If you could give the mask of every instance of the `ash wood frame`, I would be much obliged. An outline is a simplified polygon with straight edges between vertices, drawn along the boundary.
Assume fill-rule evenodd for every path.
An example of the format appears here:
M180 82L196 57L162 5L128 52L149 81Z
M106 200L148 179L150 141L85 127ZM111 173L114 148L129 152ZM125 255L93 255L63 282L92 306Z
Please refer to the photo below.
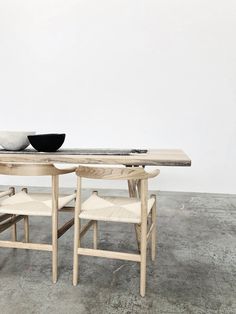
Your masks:
M0 233L4 232L6 230L11 227L13 227L12 230L12 241L16 241L17 239L17 223L23 219L24 219L24 223L25 239L27 241L28 224L27 223L28 221L27 216L19 215L6 214L2 214L1 216L0 214ZM10 187L8 190L1 192L0 193L0 198L3 197L9 196L9 197L15 194L15 189L14 187Z
M0 174L5 175L32 176L51 176L52 188L52 193L51 191L52 199L52 244L34 243L29 243L29 225L28 216L17 215L10 215L4 214L0 217L0 221L4 221L4 223L0 228L0 233L8 228L13 225L13 241L0 241L0 247L15 248L39 250L48 251L52 251L52 279L53 283L57 283L58 271L58 239L74 224L74 218L64 224L59 230L58 227L58 208L59 186L59 177L60 175L74 172L76 168L75 167L64 169L60 169L56 168L53 164L26 164L4 163L0 163ZM25 219L24 223L25 237L25 242L18 242L16 235L16 223L22 219ZM0 193L0 197L14 194L14 190L15 189L11 188L8 194L5 192ZM24 188L25 192L28 190Z
M191 160L183 150L179 149L151 149L146 153L141 154L135 153L126 156L118 155L80 155L65 153L61 154L53 153L40 153L36 152L28 153L16 153L18 152L10 153L0 153L0 162L12 162L35 163L60 163L83 164L90 164L125 165L134 165L138 166L142 165L151 166L191 166Z
M183 150L179 149L149 149L147 153L139 154L135 153L127 156L85 155L75 155L64 153L65 154L45 153L23 153L17 154L16 152L12 153L0 153L0 162L9 163L44 163L48 164L53 163L84 164L92 164L115 165L138 166L150 166L191 167L191 160ZM139 182L134 180L128 180L129 192L131 197L137 195L138 186L140 186ZM136 231L137 239L140 240L141 231L139 225L136 225ZM65 210L71 211L71 207L65 207ZM13 225L13 238L15 233ZM93 229L96 230L95 224Z
M78 256L83 255L117 259L133 261L140 263L140 295L144 298L146 290L146 265L147 243L151 236L151 258L154 262L156 255L156 195L151 195L154 199L154 203L151 209L151 224L148 231L147 219L148 220L147 210L148 194L148 179L157 176L160 172L159 170L155 170L148 174L143 168L104 168L79 166L76 171L77 176L77 192L74 219L74 243L73 266L73 285L76 286L78 282L78 268L79 270ZM94 226L93 249L82 248L80 242L81 238L81 234L84 235L83 231L81 231L81 225L79 216L81 209L81 184L82 178L100 179L109 180L131 180L129 186L131 187L134 194L135 188L134 182L137 183L141 204L140 244L140 249L139 254L134 254L102 250L97 249L97 221L90 220L88 228L84 228L85 233L89 227ZM136 197L136 195L130 195Z

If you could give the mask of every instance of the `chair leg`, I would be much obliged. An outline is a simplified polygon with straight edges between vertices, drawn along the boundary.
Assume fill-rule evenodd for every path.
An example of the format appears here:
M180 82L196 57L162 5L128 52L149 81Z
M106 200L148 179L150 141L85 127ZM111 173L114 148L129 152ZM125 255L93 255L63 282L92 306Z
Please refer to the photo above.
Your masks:
M58 234L57 236L58 231L57 214L56 212L56 215L53 215L52 220L52 282L55 283L57 282L58 272Z
M17 227L16 222L14 225L13 223L12 230L12 241L17 241ZM16 217L16 215L13 215L13 217Z
M141 180L140 190L141 192L141 238L140 249L141 253L140 272L140 294L143 298L145 296L146 286L146 265L147 245L147 180Z
M73 284L75 287L78 283L79 258L78 253L78 248L80 245L80 221L78 217L78 216L75 215L74 230L74 246L73 263Z
M140 180L128 180L128 184L129 194L130 197L138 197L138 193L140 197L141 195L141 185ZM134 224L135 231L137 243L138 250L140 253L140 239L141 237L140 224Z
M28 243L29 243L29 216L25 216L24 219L24 232L25 242Z
M152 208L151 215L151 219L153 226L153 228L151 236L151 257L152 261L154 261L156 257L156 223L157 225L156 218L156 195L153 195L151 196L155 198L155 201Z
M98 245L98 223L96 220L93 225L94 226L93 235L93 248L96 249L97 249Z
M147 232L141 234L141 255L140 272L140 294L143 298L145 296L146 286L146 264L147 246ZM145 229L145 228L146 227L142 228ZM146 229L147 231L147 226Z
M53 175L52 178L52 282L55 283L57 282L58 272L58 201L59 183L59 179L58 175Z
M77 190L75 207L74 214L74 244L73 263L73 285L76 286L78 282L79 261L78 252L78 248L80 245L80 221L79 217L81 205L81 177L77 177Z
M28 243L29 241L29 218L28 216L24 216L24 232L25 242ZM28 189L27 188L23 188L20 190L26 193L28 193Z
M141 237L141 225L139 224L134 224L135 234L136 235L137 247L137 248L140 253L140 245L141 239L140 241Z
M14 225L13 223L12 230L12 241L17 241L17 227L16 222ZM9 196L13 196L15 193L15 189L14 187L10 187L11 193ZM12 217L14 217L17 215L12 215Z

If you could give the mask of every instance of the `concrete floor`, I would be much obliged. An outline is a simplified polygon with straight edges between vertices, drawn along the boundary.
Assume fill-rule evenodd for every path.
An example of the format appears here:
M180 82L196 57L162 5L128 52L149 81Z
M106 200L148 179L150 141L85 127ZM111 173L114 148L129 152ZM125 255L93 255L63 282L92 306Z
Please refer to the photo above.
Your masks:
M145 298L139 297L139 268L137 264L132 262L118 261L87 257L81 257L80 282L77 287L72 287L72 259L73 229L69 230L59 241L59 279L57 284L51 284L51 258L48 252L31 251L11 249L0 249L0 314L12 313L92 313L139 313L176 314L183 313L206 314L236 314L236 196L206 194L159 192L158 228L158 256L156 262L152 263L149 256L147 270L147 293ZM132 225L104 224L103 222L100 226L100 248L132 251L136 250L134 231ZM50 241L50 219L31 218L31 241L37 240ZM91 234L90 233L82 244L91 246ZM2 240L9 238L9 231L1 235ZM22 235L22 223L19 223L19 235ZM64 219L70 214L64 214Z

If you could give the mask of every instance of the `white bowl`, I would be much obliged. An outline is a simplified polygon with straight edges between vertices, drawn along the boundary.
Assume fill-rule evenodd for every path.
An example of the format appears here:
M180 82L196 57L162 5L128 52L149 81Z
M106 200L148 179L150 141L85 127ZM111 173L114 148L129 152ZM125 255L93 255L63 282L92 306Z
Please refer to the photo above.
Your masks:
M28 135L33 135L36 133L34 132L30 132L22 131L24 132L18 131L0 131L0 144L4 149L12 151L17 151L25 149L29 144Z

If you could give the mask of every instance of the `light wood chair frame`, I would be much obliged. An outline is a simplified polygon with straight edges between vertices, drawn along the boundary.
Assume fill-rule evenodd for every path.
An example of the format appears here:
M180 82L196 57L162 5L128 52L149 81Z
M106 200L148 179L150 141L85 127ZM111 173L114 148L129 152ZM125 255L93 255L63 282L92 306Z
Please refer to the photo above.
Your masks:
M28 217L27 216L19 215L7 214L4 214L0 215L0 233L1 233L13 226L12 231L12 241L16 241L17 237L17 228L16 226L18 222L24 219L24 224L25 238L25 242L27 242ZM15 189L14 187L10 187L8 190L1 192L0 193L0 198L2 198L8 196L13 196L15 193Z
M52 252L52 282L56 284L58 276L58 240L74 223L74 218L71 219L58 229L58 211L59 183L59 176L65 174L73 173L77 167L72 167L65 169L58 169L52 164L33 164L11 163L0 163L0 175L25 176L51 176L51 183L52 192L51 190L52 204L52 244L38 243L33 243L29 242L29 218L25 215L16 215L4 214L0 216L0 222L4 222L0 226L0 233L13 226L13 230L12 241L0 241L0 247L27 249L47 251ZM24 218L25 242L17 241L16 223ZM13 195L15 193L14 188L11 188L7 191L0 193L0 197L9 196ZM28 191L25 188L21 190ZM64 211L63 207L60 211ZM67 211L68 207L64 209Z
M151 223L149 229L148 228L148 183L148 179L157 176L161 172L157 169L149 173L142 168L113 168L91 167L79 166L76 171L77 177L77 191L75 209L74 244L73 269L73 285L76 286L78 282L79 255L83 255L101 257L133 261L140 263L140 293L143 298L145 296L146 286L146 266L147 244L149 239L151 238L151 257L154 262L156 255L156 195L154 194L150 196L154 198L154 203L150 211L151 219ZM79 216L81 211L81 184L82 178L100 179L109 180L128 180L128 182L137 182L139 191L141 204L140 245L140 252L136 254L110 251L97 249L97 221L91 219L82 229ZM81 238L88 230L92 226L94 227L93 244L93 249L85 248L81 248Z

